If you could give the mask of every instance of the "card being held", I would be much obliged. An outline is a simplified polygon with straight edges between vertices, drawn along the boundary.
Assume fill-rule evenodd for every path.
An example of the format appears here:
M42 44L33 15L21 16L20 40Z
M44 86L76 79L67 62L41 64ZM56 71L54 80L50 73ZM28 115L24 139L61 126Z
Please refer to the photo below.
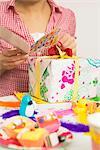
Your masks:
M29 53L30 49L31 49L30 46L26 41L16 34L8 29L4 27L0 27L0 38L8 43L12 45L16 48L20 49L22 53L26 53L25 54Z
M47 49L55 45L56 43L57 45L58 39L58 34L60 30L58 29L56 29L52 31L44 36L39 40L31 46L31 52L37 52L42 50L40 49L44 49L42 48Z
M60 30L58 29L56 29L52 31L44 36L30 47L30 45L23 39L19 36L13 32L6 28L1 26L0 29L0 38L10 44L16 48L19 48L17 49L21 50L22 53L26 54L30 52L31 49L31 54L35 52L37 53L38 52L42 50L40 49L47 49L55 45L58 41L58 34Z

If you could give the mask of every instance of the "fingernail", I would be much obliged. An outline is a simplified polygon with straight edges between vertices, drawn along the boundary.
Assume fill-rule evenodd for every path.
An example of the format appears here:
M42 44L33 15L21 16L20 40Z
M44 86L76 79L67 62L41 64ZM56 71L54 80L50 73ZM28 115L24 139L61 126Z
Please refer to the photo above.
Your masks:
M17 48L12 48L9 50L13 50L11 51L16 50L17 50Z

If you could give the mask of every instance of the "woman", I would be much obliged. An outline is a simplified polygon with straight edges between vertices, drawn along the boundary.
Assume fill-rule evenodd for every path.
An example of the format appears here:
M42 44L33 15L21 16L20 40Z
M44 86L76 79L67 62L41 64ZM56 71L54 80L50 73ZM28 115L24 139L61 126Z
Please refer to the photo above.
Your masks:
M56 4L55 4L53 0L11 0L9 1L5 1L0 3L0 26L2 26L6 27L15 33L19 35L29 43L30 45L33 44L37 35L36 33L38 32L38 37L42 36L45 32L50 32L54 27L58 27L61 29L61 33L59 36L59 40L63 45L64 48L70 48L74 50L76 46L74 37L76 24L75 23L75 18L74 14L71 10L61 7ZM14 91L24 91L22 92L28 91L28 69L26 61L28 57L29 56L21 54L19 50L15 48L11 45L2 40L0 40L0 96L8 95L13 94ZM43 55L45 55L45 52L43 52Z

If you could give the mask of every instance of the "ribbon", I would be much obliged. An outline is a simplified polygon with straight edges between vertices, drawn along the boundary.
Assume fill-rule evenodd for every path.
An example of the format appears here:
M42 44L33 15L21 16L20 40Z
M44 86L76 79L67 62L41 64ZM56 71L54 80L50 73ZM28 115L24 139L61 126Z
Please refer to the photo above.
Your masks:
M7 102L3 101L0 101L0 106L5 107L12 107L10 108L16 107L20 107L20 102L19 101L17 102L5 101Z
M41 59L74 59L75 61L75 74L74 83L74 87L73 89L74 93L73 91L72 101L77 101L78 93L78 89L79 85L78 83L79 79L78 81L79 77L79 58L76 56L72 56L72 57L65 55L65 52L62 52L58 46L57 47L57 48L59 52L60 55L48 56L40 56L40 57L36 59L35 69L36 73L36 81L35 92L33 97L37 98L36 97L41 100L44 100L41 98L40 91L40 87L41 75L41 71L43 72L43 70L41 70L41 67L40 68L41 64ZM46 63L46 66L50 63L50 61L47 65Z
M36 71L36 87L34 96L41 99L40 90L40 80L41 80L40 76L41 72L39 71L41 71L40 66L40 59L39 57L36 61L35 67Z
M92 128L90 131L92 138L96 144L100 144L100 132L97 132Z
M79 59L75 59L75 71L74 84L73 92L72 101L77 101L78 94L79 80Z

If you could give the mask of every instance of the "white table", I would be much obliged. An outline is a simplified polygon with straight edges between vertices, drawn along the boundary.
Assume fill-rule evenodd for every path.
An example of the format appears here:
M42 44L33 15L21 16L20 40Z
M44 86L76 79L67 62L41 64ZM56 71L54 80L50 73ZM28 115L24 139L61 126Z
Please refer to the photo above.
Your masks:
M74 135L74 140L70 143L66 149L67 150L92 150L91 145L91 141L90 137L85 135L81 133L73 133ZM40 110L41 109L44 110L42 109L53 108L61 108L65 109L63 108L67 109L65 108L70 107L70 104L67 105L66 102L65 104L61 104L60 106L57 104L45 104L47 105L43 104L39 104L38 106ZM8 96L4 97L0 97L0 100L7 101L12 101L10 100L14 101L17 101L17 99L13 96ZM5 111L6 110L3 111L3 109L0 109L0 113Z

